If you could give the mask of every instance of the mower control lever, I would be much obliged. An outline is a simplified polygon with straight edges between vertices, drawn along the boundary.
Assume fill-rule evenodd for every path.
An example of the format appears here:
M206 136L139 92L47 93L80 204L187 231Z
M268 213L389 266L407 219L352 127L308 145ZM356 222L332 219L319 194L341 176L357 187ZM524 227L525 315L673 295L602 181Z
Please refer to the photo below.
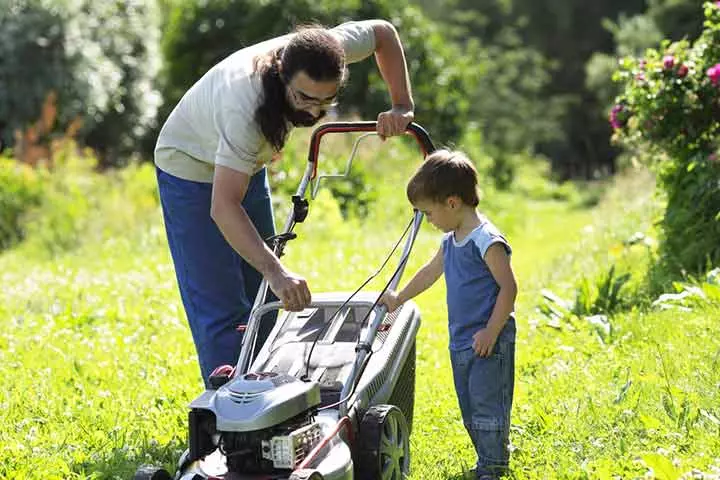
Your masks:
M278 258L282 256L285 244L290 240L296 239L297 234L293 232L287 232L279 234L268 237L265 241L271 249L273 249Z
M295 223L302 223L306 218L308 213L309 205L308 200L298 195L292 195L293 209L293 219Z

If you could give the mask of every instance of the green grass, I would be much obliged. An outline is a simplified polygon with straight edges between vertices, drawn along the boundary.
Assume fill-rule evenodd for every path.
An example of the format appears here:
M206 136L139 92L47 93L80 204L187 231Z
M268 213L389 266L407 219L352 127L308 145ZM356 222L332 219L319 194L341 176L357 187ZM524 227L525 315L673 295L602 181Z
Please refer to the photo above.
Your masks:
M652 310L641 286L651 258L646 247L622 245L635 231L654 236L653 223L659 213L659 202L652 197L653 181L645 174L633 174L608 187L599 204L585 209L582 201L546 198L539 200L519 194L488 192L482 204L507 234L514 249L513 262L521 290L517 306L519 324L515 400L511 438L513 444L512 473L513 478L644 478L652 468L657 478L675 478L694 469L705 473L720 468L720 340L716 334L720 306L708 302L688 312ZM101 208L107 235L91 235L92 239L65 253L47 257L33 238L0 256L0 407L0 478L23 479L129 478L140 463L164 463L171 468L185 446L187 405L201 390L194 350L179 299L157 206L133 210L133 220L117 214L126 208L115 196ZM376 193L383 205L365 222L342 222L337 204L323 195L315 204L306 223L297 228L301 239L289 244L285 258L290 267L306 276L313 291L352 290L376 269L411 216L397 187L415 163L411 161L391 172ZM424 317L418 340L417 399L412 443L412 479L460 479L475 460L457 410L449 364L443 286L441 282L416 300ZM604 340L583 320L552 323L536 311L543 288L571 299L581 278L597 279L612 263L633 274L627 296L632 302L611 318L612 335ZM439 233L424 225L407 272L414 272L438 247ZM124 234L110 228L112 216L121 216ZM377 288L387 277L380 276L369 288Z

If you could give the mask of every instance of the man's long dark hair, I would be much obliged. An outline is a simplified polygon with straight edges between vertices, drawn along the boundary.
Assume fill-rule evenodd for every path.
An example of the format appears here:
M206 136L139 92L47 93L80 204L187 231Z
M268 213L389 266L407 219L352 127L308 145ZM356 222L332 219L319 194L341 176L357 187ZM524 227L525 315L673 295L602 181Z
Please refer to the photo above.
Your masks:
M255 69L261 76L264 97L255 112L255 118L264 136L275 151L280 151L284 145L292 125L309 125L318 120L307 112L293 108L287 98L286 85L298 71L304 71L314 81L337 81L339 85L344 78L345 64L345 56L343 48L339 41L325 28L313 26L314 27L303 27L293 34L286 46L275 50L266 56L257 58L255 62Z

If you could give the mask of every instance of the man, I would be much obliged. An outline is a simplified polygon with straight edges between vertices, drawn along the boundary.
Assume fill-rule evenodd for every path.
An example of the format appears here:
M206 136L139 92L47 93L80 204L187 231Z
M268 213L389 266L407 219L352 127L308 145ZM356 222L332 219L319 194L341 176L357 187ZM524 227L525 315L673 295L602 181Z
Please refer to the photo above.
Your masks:
M414 107L403 49L395 28L384 20L369 20L342 24L332 29L307 28L239 50L213 67L188 90L168 118L160 133L155 151L159 189L167 235L182 299L198 354L202 375L207 385L209 374L218 366L237 362L242 337L236 326L246 323L263 276L286 310L300 311L311 302L311 293L304 278L286 268L263 240L275 233L265 165L273 155L282 150L289 131L295 126L311 126L318 122L335 101L344 79L347 64L362 60L374 53L379 70L388 88L392 103L391 109L378 115L377 133L383 138L403 133L414 116Z

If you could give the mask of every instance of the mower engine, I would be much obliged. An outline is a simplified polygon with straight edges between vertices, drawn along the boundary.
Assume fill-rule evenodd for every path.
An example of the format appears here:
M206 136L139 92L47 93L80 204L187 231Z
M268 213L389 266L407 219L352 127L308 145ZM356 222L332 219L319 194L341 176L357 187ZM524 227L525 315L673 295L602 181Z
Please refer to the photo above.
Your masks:
M208 390L191 404L190 423L190 458L199 459L218 449L226 457L227 471L248 474L265 474L286 473L296 468L319 442L322 436L321 425L315 420L316 408L320 402L320 389L316 382L304 382L288 375L273 373L249 373L230 380L216 390Z

